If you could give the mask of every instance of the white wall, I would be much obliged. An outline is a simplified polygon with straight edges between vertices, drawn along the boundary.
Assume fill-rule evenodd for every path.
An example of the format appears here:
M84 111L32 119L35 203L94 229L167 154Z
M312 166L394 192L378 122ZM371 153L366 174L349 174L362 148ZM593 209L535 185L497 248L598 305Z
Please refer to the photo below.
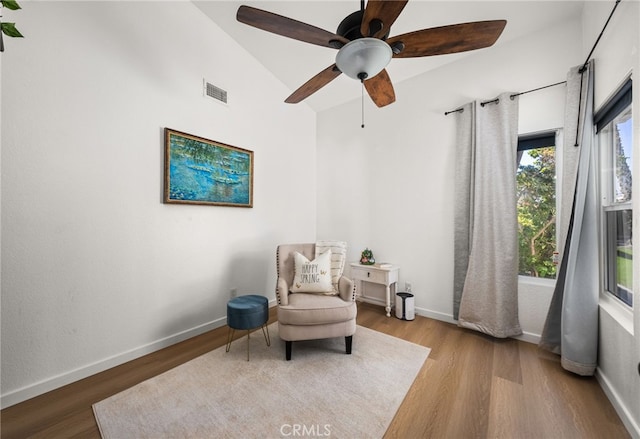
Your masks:
M618 302L603 294L600 303L600 335L598 369L598 379L634 438L640 438L640 376L638 368L640 361L640 291L638 287L640 276L640 258L635 258L634 263L634 311L630 312ZM640 70L640 33L638 25L640 21L640 2L623 1L619 5L593 56L595 63L595 84L594 95L596 112L628 77L633 72L634 157L633 172L636 177L634 183L634 193L640 193L640 154L637 154L640 137L640 89L638 78ZM583 51L588 54L613 7L612 2L587 2L583 14L583 26L584 30ZM640 201L636 195L634 202L634 211L640 211ZM640 223L638 216L634 214L634 229L638 230Z
M375 109L371 103L366 107L366 128L360 128L360 101L355 101L318 114L318 173L331 172L344 180L345 191L322 190L325 179L319 178L318 235L323 236L340 236L349 241L349 259L355 261L364 247L371 247L378 261L390 261L400 265L400 288L406 280L412 282L417 312L421 314L452 322L453 280L453 207L455 122L453 116L444 116L444 112L474 99L487 100L504 91L520 92L565 80L568 69L583 62L580 23L577 19L521 39L476 52L468 57L394 86L398 102L382 109ZM526 133L562 127L565 90L560 86L520 97L519 132ZM535 341L540 335L553 289L553 282L523 282L520 288L520 313L525 339ZM335 211L344 212L348 222Z
M5 407L223 323L231 287L240 294L261 293L275 299L275 247L279 242L312 241L316 236L315 162L316 148L316 121L312 110L281 103L289 91L190 2L24 2L20 14L13 15L26 39L6 41L6 50L2 55L2 217L1 406ZM254 208L163 205L163 127L168 127L255 151ZM229 107L202 96L203 77L229 91Z

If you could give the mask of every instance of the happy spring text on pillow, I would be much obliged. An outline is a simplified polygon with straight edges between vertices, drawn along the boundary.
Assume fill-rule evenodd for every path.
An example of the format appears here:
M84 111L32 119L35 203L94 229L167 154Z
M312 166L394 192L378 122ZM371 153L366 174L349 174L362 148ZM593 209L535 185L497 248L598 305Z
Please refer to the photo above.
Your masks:
M301 274L300 279L302 283L320 283L320 276L326 274L326 271L322 270L319 272L318 268L318 264L303 264L301 267Z

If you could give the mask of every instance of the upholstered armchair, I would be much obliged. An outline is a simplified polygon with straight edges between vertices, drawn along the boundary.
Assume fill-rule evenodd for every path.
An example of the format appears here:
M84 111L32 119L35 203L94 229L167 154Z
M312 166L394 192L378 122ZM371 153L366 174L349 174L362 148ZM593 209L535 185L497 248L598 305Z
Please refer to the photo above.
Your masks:
M339 337L345 337L346 353L351 355L353 336L356 330L356 321L357 309L355 301L355 291L353 281L343 276L344 260L346 249L346 243L335 243L344 245L344 251L342 255L342 267L339 266L338 258L334 252L333 271L331 279L333 287L333 293L312 292L305 292L295 272L297 252L309 261L316 259L316 244L312 243L281 245L277 247L277 278L276 293L278 304L278 321L279 335L286 343L286 360L290 360L293 341L309 340ZM294 278L298 280L294 286Z

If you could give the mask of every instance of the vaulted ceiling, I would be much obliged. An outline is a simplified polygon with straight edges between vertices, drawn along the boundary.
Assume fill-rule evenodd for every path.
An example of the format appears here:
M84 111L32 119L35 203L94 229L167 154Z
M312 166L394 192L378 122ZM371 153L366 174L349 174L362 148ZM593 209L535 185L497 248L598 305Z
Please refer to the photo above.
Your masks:
M206 15L261 63L292 92L312 77L335 62L336 50L304 43L260 30L238 22L235 17L238 7L243 4L262 9L313 25L334 33L342 19L360 8L360 0L320 1L295 0L283 1L257 0L241 1L206 1L193 1ZM572 19L581 15L583 1L524 1L520 0L502 1L444 1L410 0L391 29L391 36L426 28L473 21L507 19L507 26L494 47ZM491 46L478 51L422 58L393 59L387 69L394 86L407 79L481 51L492 50ZM340 74L339 77L298 105L308 105L316 111L322 111L361 96L361 86L357 81ZM248 72L246 77L250 78L253 72ZM283 94L282 100L288 97Z

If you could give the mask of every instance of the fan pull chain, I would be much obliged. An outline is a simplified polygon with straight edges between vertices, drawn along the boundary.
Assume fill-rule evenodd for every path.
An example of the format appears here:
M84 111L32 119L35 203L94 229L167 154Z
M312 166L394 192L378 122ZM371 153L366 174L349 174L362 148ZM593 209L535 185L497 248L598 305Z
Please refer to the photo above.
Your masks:
M363 128L365 127L364 118L364 81L361 81L361 113L362 121L361 128Z

